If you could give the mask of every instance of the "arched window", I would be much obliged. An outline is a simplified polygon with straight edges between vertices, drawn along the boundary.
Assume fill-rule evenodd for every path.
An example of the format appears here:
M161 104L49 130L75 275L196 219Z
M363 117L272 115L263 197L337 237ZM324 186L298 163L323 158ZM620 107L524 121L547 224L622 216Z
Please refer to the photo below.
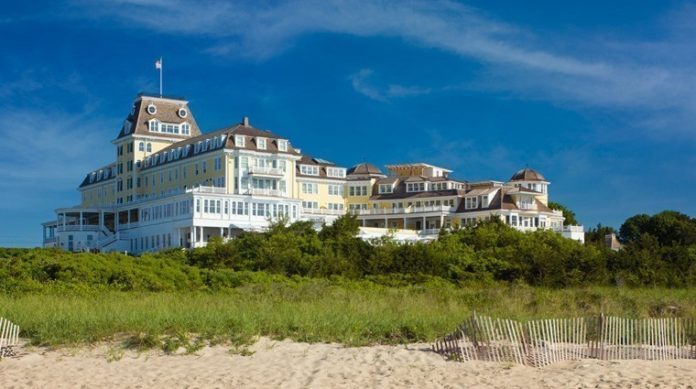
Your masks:
M152 147L151 143L147 143L147 152L151 152L152 151Z
M140 142L139 145L139 151L145 151L145 146L144 142Z

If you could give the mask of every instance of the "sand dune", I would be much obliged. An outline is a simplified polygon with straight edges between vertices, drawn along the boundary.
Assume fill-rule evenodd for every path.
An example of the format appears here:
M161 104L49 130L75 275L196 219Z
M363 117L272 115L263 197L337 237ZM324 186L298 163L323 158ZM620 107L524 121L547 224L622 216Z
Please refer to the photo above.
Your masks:
M428 345L384 346L349 348L332 344L309 344L263 338L250 348L253 354L248 356L230 354L230 347L218 346L204 348L195 354L170 356L157 352L137 353L129 350L123 353L107 345L86 348L51 351L34 348L24 348L22 357L0 360L0 388L70 388L79 387L100 388L111 387L134 388L165 387L200 388L218 387L273 388L383 388L406 387L430 388L487 387L514 388L630 388L656 387L665 388L696 388L696 360L660 361L608 361L586 360L560 363L539 369L508 364L477 362L458 363L445 361L439 356L427 350Z

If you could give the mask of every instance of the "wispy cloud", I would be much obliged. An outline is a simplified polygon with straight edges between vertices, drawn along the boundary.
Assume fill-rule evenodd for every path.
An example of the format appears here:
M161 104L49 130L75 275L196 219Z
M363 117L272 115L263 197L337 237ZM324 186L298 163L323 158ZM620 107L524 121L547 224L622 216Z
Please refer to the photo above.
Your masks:
M405 86L397 84L391 84L383 87L373 83L371 79L375 72L370 69L362 69L349 77L352 85L355 91L376 101L387 102L392 98L397 98L408 97L427 94L431 92L430 88L419 87L415 86Z
M607 39L603 36L563 37L561 33L552 38L498 20L474 8L448 0L422 1L305 0L274 2L240 2L171 0L114 0L107 2L75 2L84 17L109 18L122 23L165 33L210 37L209 53L263 60L288 50L300 36L312 33L335 33L366 37L375 36L397 37L419 46L437 49L465 58L480 61L484 66L480 81L470 87L499 90L517 96L585 107L628 111L627 119L658 138L666 133L696 140L696 131L690 123L696 121L696 77L691 69L696 55L693 49L688 49L692 34L685 34L684 30L692 31L696 7L685 7L665 17L666 38L653 42L637 42L630 37ZM367 83L368 74L358 72L352 80L355 90L379 101L385 101L390 93L393 97L422 94L423 90L396 86L383 90Z
M28 70L20 74L10 75L15 79L0 87L0 135L3 140L0 144L0 191L13 196L24 202L42 202L47 196L52 197L75 189L81 179L89 170L113 159L113 153L109 143L104 141L105 131L118 122L93 113L99 102L89 92L83 81L76 75L56 77L39 70ZM9 201L1 203L0 208L13 207L16 202ZM66 100L77 103L75 107L69 108L63 105ZM73 201L77 202L78 198L75 192ZM56 95L63 99L55 100Z

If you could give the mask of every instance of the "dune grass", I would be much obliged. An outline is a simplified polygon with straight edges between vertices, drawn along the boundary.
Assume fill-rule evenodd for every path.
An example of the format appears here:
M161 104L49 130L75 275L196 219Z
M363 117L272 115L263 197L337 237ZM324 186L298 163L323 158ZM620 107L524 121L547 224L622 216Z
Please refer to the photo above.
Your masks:
M212 292L121 292L104 290L78 293L50 292L12 295L0 294L0 314L16 322L22 328L22 336L29 338L33 344L53 346L86 344L106 340L118 340L131 347L141 348L160 347L166 351L181 346L194 349L204 342L230 342L234 344L249 344L257 335L311 342L339 342L347 345L388 344L424 341L429 342L450 331L473 312L518 319L567 317L597 314L601 312L632 317L664 316L669 315L696 316L696 289L631 289L600 287L564 289L547 289L516 285L457 287L447 283L434 282L412 286L386 286L364 281L333 281L322 279L303 279L270 283L245 285L232 290Z

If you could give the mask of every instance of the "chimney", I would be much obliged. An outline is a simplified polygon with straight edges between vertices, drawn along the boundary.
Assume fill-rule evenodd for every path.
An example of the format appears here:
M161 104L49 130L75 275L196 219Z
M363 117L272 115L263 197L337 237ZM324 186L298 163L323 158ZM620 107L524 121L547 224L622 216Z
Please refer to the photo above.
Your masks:
M242 125L246 127L249 127L249 118L246 116L243 117Z

